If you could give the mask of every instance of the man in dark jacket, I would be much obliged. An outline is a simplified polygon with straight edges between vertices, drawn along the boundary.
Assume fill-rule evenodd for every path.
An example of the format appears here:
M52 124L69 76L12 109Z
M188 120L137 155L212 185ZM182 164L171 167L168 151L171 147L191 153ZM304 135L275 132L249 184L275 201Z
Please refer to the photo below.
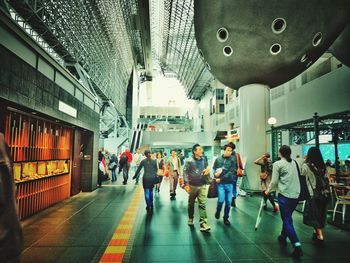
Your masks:
M206 202L207 190L206 185L208 182L210 172L208 168L207 169L208 164L206 160L203 156L203 149L199 144L195 144L192 149L193 156L189 157L186 161L183 173L184 175L185 186L185 190L189 193L188 208L188 225L193 227L194 207L195 199L198 198L198 203L200 222L200 230L206 232L210 231L210 227L207 223Z
M235 147L230 143L225 146L223 155L218 157L215 161L213 167L215 179L217 183L218 195L218 201L215 216L216 220L220 218L220 214L224 201L225 201L224 217L223 218L225 225L231 225L228 219L231 205L231 200L233 189L232 185L236 177L236 169L237 165L235 156L232 156L232 153Z
M153 188L156 183L158 183L157 170L157 164L156 160L151 159L151 154L149 150L147 150L143 153L146 157L146 159L142 160L137 170L133 179L139 178L138 177L138 176L142 168L144 169L143 180L143 185L146 204L146 210L150 212L153 210Z
M23 244L23 237L17 213L15 194L14 181L12 169L12 163L9 156L9 150L4 140L4 135L0 132L0 262L20 262L20 256Z
M129 149L125 149L125 151L120 155L119 162L119 174L122 169L123 173L123 184L125 185L127 184L128 176L130 168L130 165L132 161L132 155Z

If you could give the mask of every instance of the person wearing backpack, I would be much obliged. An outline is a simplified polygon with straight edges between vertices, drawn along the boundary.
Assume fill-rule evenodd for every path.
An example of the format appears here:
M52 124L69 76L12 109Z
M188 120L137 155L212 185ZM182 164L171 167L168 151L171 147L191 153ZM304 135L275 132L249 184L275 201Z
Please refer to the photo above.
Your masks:
M289 238L294 248L292 255L293 258L299 259L303 254L300 242L294 227L293 222L292 215L299 201L300 191L299 168L297 162L292 160L291 155L291 147L284 145L279 148L279 156L281 159L273 164L272 180L268 188L265 192L266 196L271 192L278 189L278 200L282 222L283 222L281 234L278 237L278 242L283 246L287 246L287 237Z
M315 147L311 147L308 151L306 161L302 166L301 175L306 177L306 181L307 187L310 197L306 202L304 212L304 216L303 220L304 224L308 225L314 228L314 232L312 238L313 244L320 246L324 246L324 239L322 229L325 226L327 213L327 201L330 195L329 188L328 180L326 176L326 167L323 158L319 149Z
M132 155L129 149L125 149L125 151L120 155L119 162L119 174L122 170L123 172L123 185L126 185L127 183L130 166L130 164L132 161Z
M116 173L116 169L118 165L118 157L114 154L112 154L109 165L108 164L108 169L111 170L112 176L112 182L115 182L117 180Z

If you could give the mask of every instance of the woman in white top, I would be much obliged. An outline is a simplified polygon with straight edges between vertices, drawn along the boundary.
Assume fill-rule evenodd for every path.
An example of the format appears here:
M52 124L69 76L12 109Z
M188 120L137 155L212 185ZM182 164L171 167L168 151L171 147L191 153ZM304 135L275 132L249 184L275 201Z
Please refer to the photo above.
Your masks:
M327 213L327 201L322 199L315 198L314 193L317 189L316 188L320 186L316 184L317 178L318 176L318 180L327 180L326 175L326 167L323 158L319 149L315 147L311 147L308 151L306 161L303 165L301 174L306 177L306 181L308 189L309 194L311 198L306 201L304 213L304 223L314 228L314 233L312 237L314 244L322 246L324 238L323 237L322 229L325 225Z
M274 190L278 190L278 200L281 216L283 223L281 234L278 238L279 243L284 246L287 244L286 239L289 238L294 248L292 256L299 259L303 254L300 242L293 225L292 215L297 205L300 192L300 186L298 168L297 162L291 159L291 150L289 146L283 145L279 150L279 155L281 159L273 164L272 180L265 194L267 195Z

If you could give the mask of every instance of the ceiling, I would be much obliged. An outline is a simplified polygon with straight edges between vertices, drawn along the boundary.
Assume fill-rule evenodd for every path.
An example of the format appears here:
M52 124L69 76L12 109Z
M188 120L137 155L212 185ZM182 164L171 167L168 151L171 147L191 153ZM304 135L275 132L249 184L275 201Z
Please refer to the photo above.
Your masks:
M17 20L30 26L42 40L46 42L61 64L65 66L78 78L75 65L79 65L90 79L94 90L102 100L112 100L120 113L125 115L127 87L134 68L137 68L145 77L150 81L155 70L167 77L177 77L183 86L188 97L192 99L199 99L204 93L213 77L206 67L198 52L194 32L194 0L82 0L78 1L58 0L30 0L26 1L14 0L8 0L8 8L17 13Z

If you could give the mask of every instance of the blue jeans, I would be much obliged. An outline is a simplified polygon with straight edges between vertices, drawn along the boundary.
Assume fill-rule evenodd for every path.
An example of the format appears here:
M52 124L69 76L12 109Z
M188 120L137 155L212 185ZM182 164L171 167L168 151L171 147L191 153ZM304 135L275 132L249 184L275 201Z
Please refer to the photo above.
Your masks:
M145 197L146 205L148 209L151 208L153 208L153 188L144 188L144 193Z
M282 229L281 236L285 238L289 238L293 246L300 246L300 243L297 235L293 225L292 215L298 203L298 199L296 199L288 198L280 194L278 196L278 200L280 211L281 216L283 223Z
M237 196L237 177L232 179L235 181L233 181L232 186L232 198L234 198L234 200Z
M116 173L116 169L112 169L114 170L111 170L112 174L112 181L116 181L117 180Z
M232 184L228 184L220 183L221 184L217 184L218 196L218 201L216 210L218 214L219 212L220 214L224 201L225 201L224 215L224 219L228 219L231 205L231 201L233 189Z

